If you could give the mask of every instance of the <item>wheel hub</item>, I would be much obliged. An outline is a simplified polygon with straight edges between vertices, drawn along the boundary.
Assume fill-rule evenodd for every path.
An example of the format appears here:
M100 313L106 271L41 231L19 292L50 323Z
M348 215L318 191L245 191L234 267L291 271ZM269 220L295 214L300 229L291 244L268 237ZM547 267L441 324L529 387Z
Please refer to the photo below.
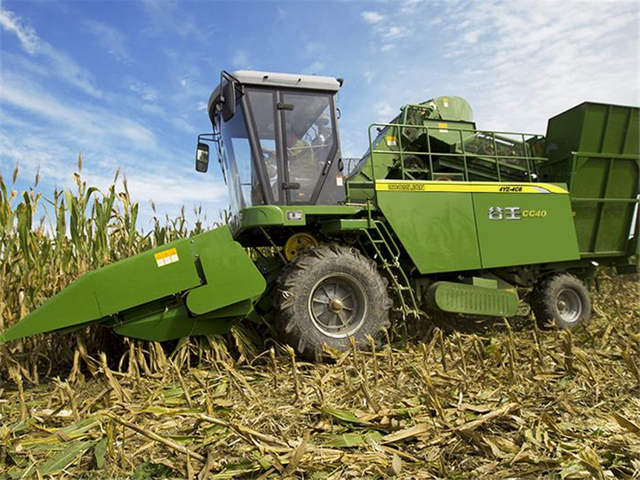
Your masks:
M359 329L366 319L367 303L364 288L358 280L352 276L345 273L336 273L323 278L316 283L309 298L309 312L313 323L323 334L336 338L342 338L352 335Z
M329 303L329 307L331 311L337 313L341 311L344 307L342 301L338 299L334 298L332 298Z
M577 322L581 318L583 309L582 304L578 295L574 290L566 288L560 291L557 296L556 301L557 310L560 317L567 322Z

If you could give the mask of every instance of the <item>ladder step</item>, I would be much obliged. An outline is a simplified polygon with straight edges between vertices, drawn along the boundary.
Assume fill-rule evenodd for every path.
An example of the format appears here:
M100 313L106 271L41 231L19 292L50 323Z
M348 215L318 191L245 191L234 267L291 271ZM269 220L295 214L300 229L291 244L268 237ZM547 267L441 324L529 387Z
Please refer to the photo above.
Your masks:
M393 288L398 291L406 291L410 290L410 288L405 286L397 285L396 284Z

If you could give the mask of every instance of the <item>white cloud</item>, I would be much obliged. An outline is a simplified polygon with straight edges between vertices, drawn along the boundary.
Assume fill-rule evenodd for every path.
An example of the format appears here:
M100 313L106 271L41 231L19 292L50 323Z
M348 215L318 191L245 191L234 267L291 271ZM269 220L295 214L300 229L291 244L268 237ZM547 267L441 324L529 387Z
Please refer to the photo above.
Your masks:
M373 25L373 24L377 24L381 22L385 19L385 16L377 12L373 11L365 11L361 13L361 15L365 22L366 22Z
M609 2L547 0L543 3L534 0L469 2L465 0L447 0L440 2L413 2L414 12L410 16L396 8L385 11L385 21L370 27L368 56L357 66L359 73L368 72L376 79L369 83L367 74L362 82L364 96L375 101L344 107L341 122L344 155L354 156L365 151L368 146L366 128L372 121L387 121L403 104L420 102L441 95L459 95L470 101L479 128L544 133L549 118L584 101L636 105L640 102L640 38L637 26L640 20L637 3L621 1ZM401 27L406 32L395 38L384 38L390 27ZM393 52L393 55L380 55L381 51Z
M88 21L86 24L89 30L96 38L99 44L104 48L118 60L127 63L131 62L132 58L125 45L126 41L125 35L117 29L99 21Z
M424 0L402 0L400 8L400 12L404 14L413 14L416 12L417 8L419 5L424 3Z
M98 98L102 97L103 93L96 85L92 75L67 54L57 50L47 43L42 42L41 53L48 58L54 73L58 77L89 95Z
M40 39L32 28L28 26L24 26L20 17L19 17L12 12L4 9L0 3L0 25L7 31L15 34L23 47L29 54L35 54L40 44Z
M133 81L127 86L130 90L138 94L143 101L148 102L154 102L158 100L159 96L158 90L145 84L145 83L138 81Z
M389 27L383 32L384 37L388 39L391 39L400 37L407 33L406 29L396 25L393 25Z
M466 8L449 13L455 39L444 48L454 54L452 61L465 66L463 76L469 77L465 83L477 85L470 91L472 104L482 122L488 121L491 128L513 130L531 130L543 132L549 117L586 100L629 104L638 102L640 45L637 27L639 18L636 4L621 2L555 2L546 4L550 8L532 13L533 2L505 2L468 3Z
M389 51L395 47L389 42L412 34L413 29L407 21L402 19L398 22L395 21L397 14L386 16L374 11L365 11L360 14L366 22L371 25L371 29L375 36L374 43L382 43L382 47L375 47L384 52ZM412 8L411 5L415 6L416 2L410 2L409 7Z
M224 184L213 184L209 177L197 174L192 171L187 172L183 171L170 175L158 170L143 170L132 166L122 167L121 173L127 180L129 190L134 198L134 201L143 202L153 201L157 205L172 205L177 206L187 204L206 202L220 202L227 194ZM104 189L112 183L114 177L87 172L84 176L88 183Z
M311 74L316 74L320 73L324 70L325 66L323 62L319 61L316 61L304 68L303 69L302 73Z
M0 3L0 24L3 29L16 35L22 46L31 56L42 57L48 62L51 73L89 95L100 98L103 94L96 86L92 76L65 53L57 50L46 42L42 41L31 27L22 26L21 19L12 12L4 9Z
M237 49L234 54L232 61L232 65L236 68L249 68L249 59L248 54L245 50L241 49Z
M47 93L38 85L32 84L7 72L3 72L3 85L0 91L0 100L16 107L37 115L48 121L56 123L63 131L67 131L70 140L84 138L98 139L103 138L118 138L123 141L132 142L134 146L149 148L155 146L156 141L152 132L145 127L126 117L120 116L92 105L72 105L61 101Z
M165 36L169 30L183 38L187 38L201 42L206 40L208 34L216 33L215 25L208 21L204 23L201 20L195 19L193 14L189 13L183 13L186 11L178 7L178 2L174 0L143 0L142 3L148 18L148 22L144 22L147 26L143 31L152 36ZM187 11L195 11L198 9L187 9Z
M198 176L192 169L192 152L173 151L158 145L153 132L132 119L92 105L62 100L47 93L37 84L23 81L3 71L3 87L0 91L2 128L0 132L0 170L14 165L16 160L20 160L21 178L32 179L38 169L41 177L50 187L72 188L76 161L80 150L84 156L83 177L90 185L104 189L111 184L114 172L119 168L127 177L132 199L141 205L141 225L147 225L152 214L148 202L152 199L158 206L158 214L170 213L173 217L180 205L202 204L213 214L227 204L226 186L214 176ZM13 115L7 115L9 109L22 109L35 116L29 123L15 119ZM186 217L193 217L188 209Z
M374 105L375 110L377 115L385 121L390 120L392 116L396 114L398 110L398 107L393 107L390 103L386 102L381 102Z

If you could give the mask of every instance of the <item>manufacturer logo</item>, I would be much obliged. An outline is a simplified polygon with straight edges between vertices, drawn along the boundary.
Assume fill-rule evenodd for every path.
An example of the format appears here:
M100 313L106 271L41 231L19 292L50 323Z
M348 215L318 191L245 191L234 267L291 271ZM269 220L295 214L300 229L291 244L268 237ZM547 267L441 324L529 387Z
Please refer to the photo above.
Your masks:
M543 218L547 216L547 210L524 210L519 207L488 207L488 218L491 220L520 220L524 218Z

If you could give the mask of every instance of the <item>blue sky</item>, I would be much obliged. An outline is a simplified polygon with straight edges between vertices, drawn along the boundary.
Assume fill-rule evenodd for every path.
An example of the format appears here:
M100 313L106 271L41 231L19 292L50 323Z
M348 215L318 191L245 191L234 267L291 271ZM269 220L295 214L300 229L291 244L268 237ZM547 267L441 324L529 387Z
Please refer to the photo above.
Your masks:
M203 205L212 221L227 203L226 189L216 168L205 176L194 172L193 161L197 133L210 131L205 105L221 70L251 69L337 76L347 80L339 96L341 136L344 156L357 158L367 149L367 125L391 119L403 103L416 103L440 95L459 95L471 102L479 128L544 133L548 118L585 100L639 105L639 7L637 1L461 1L221 1L2 1L0 5L0 173L9 178L18 159L20 163L19 188L29 188L39 168L43 194L72 184L79 151L84 157L83 175L92 184L105 188L119 168L126 175L131 193L143 210L142 227L148 228L151 199L161 213L176 214L181 206Z

